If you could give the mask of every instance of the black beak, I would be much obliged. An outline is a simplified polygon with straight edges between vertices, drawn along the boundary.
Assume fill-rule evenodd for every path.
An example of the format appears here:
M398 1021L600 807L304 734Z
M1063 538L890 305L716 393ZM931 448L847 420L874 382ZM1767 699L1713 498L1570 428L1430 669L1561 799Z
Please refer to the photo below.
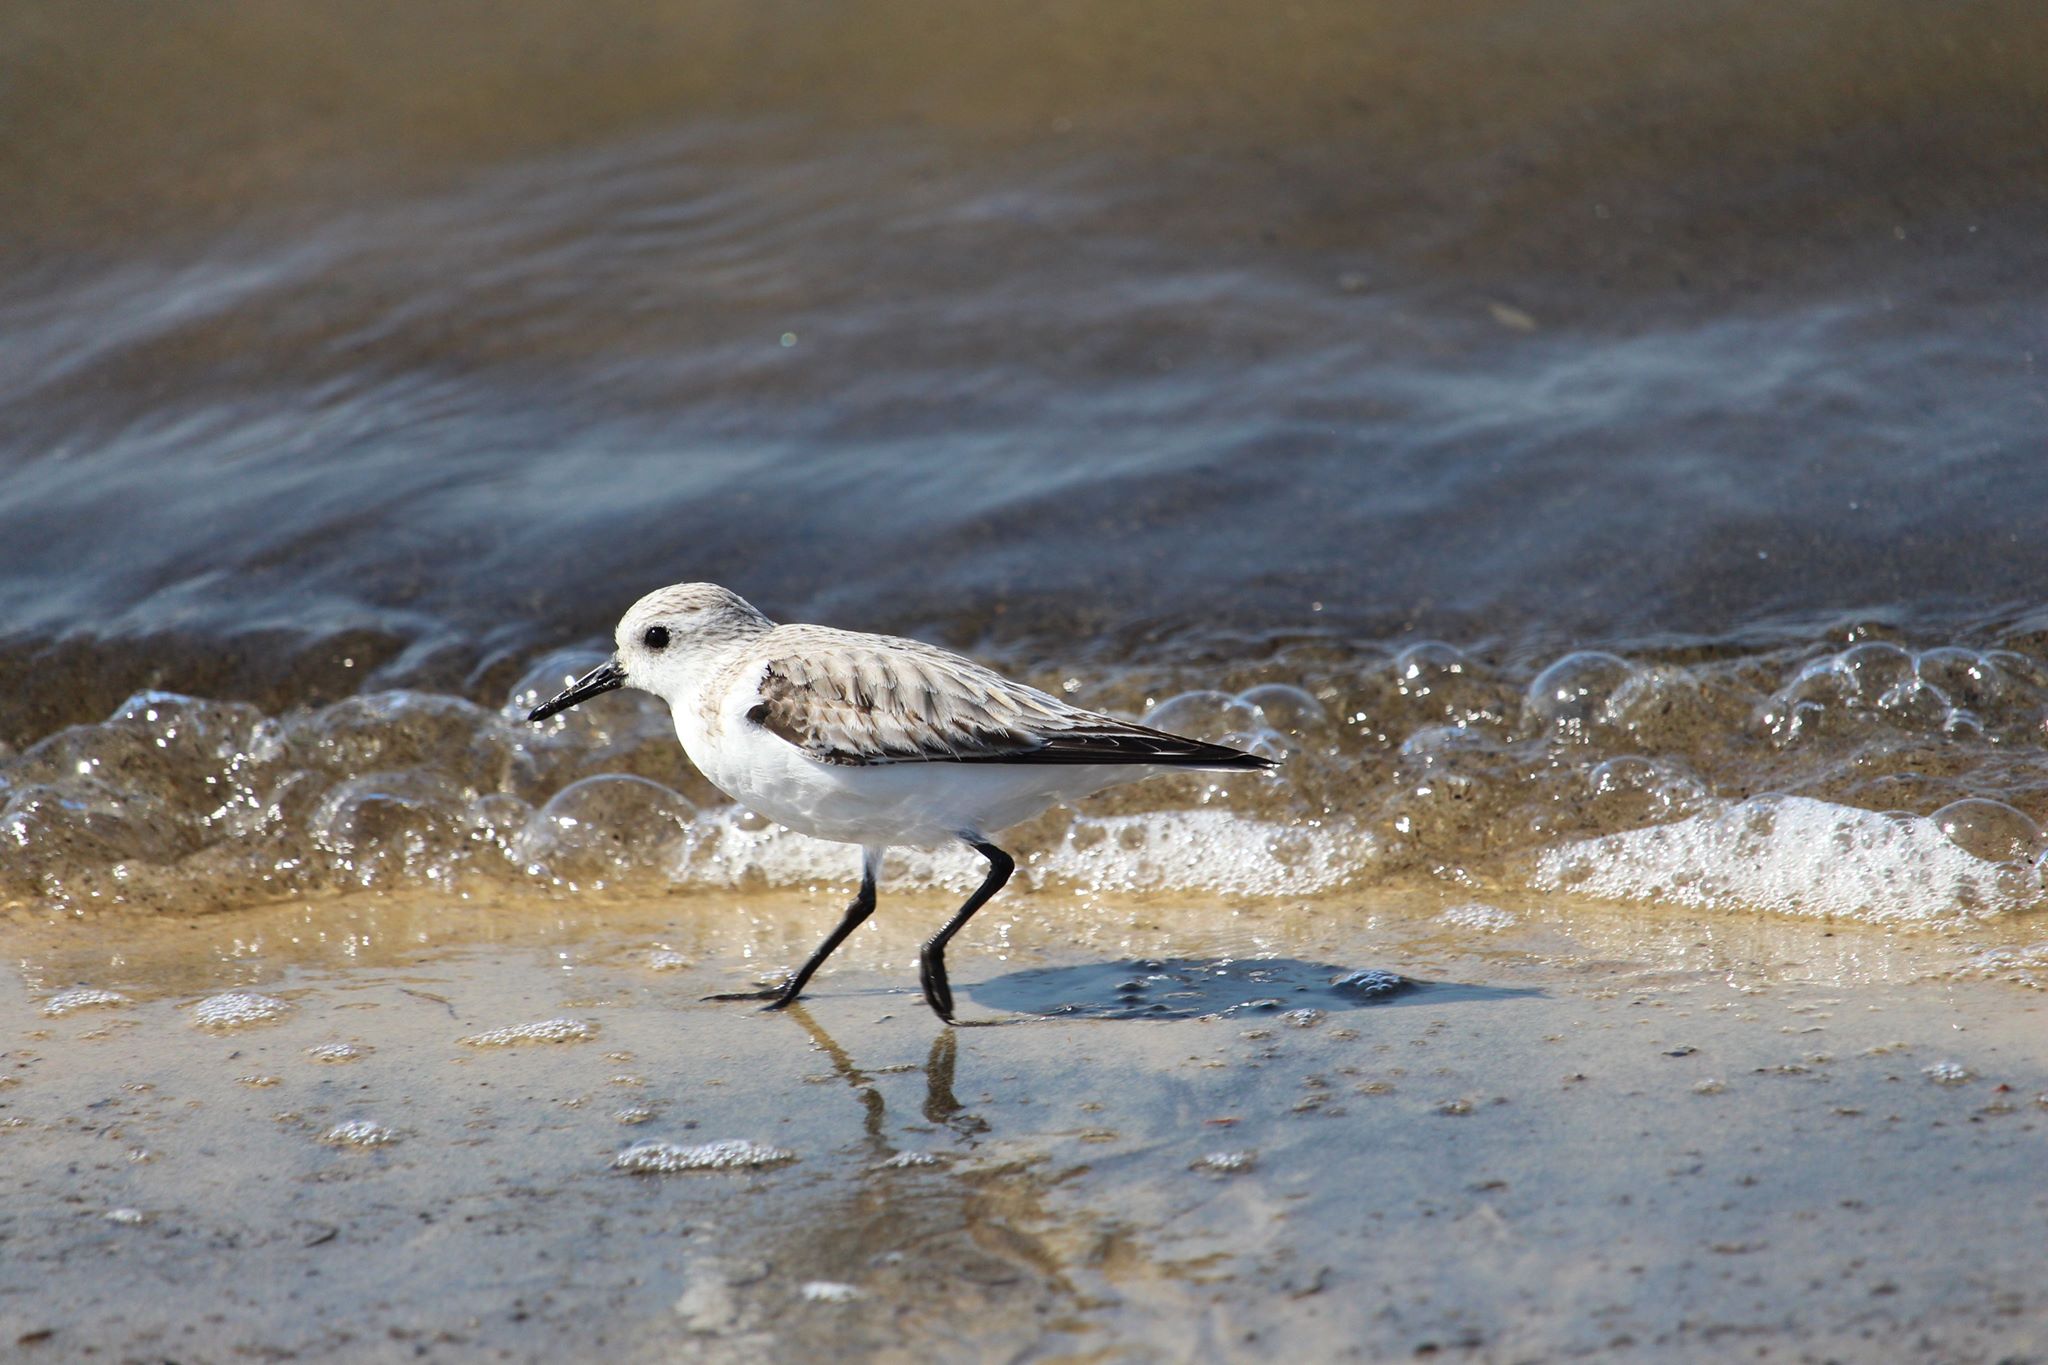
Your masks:
M625 683L624 670L614 658L605 662L573 682L557 695L533 709L528 716L529 722L539 722L568 709L590 698L622 687Z

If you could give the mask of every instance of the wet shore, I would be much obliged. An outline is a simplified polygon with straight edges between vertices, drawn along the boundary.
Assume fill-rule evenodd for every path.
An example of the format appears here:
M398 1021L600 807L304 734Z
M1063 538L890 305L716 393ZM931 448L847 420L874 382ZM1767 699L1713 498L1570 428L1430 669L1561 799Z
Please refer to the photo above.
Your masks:
M2037 1168L2048 1125L2040 995L2006 983L1930 980L1924 944L1885 929L1659 919L1389 899L1286 908L1029 897L961 942L955 972L970 1028L944 1029L926 1015L905 965L937 899L899 898L787 1015L697 1001L799 955L833 903L816 896L696 896L584 912L385 899L137 924L117 947L75 925L13 935L21 969L0 994L0 1136L18 1192L5 1209L0 1334L21 1359L248 1354L304 1359L609 1357L803 1360L829 1348L885 1359L1441 1358L1921 1355L1990 1362L2038 1351L2047 1318ZM1426 983L1348 995L1330 982L1372 968Z

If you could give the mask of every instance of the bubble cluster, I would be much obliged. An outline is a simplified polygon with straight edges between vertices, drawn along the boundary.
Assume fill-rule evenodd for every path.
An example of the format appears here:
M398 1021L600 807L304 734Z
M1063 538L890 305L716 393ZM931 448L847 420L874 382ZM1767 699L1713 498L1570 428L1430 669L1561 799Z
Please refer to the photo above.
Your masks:
M316 805L308 825L314 846L328 855L328 866L338 878L366 888L400 885L411 877L430 884L448 884L467 838L467 799L463 788L445 776L429 770L378 771L338 783Z
M466 1046L490 1048L536 1044L559 1044L590 1041L598 1035L597 1025L584 1021L565 1018L555 1018L516 1026L502 1027L463 1037L457 1041Z
M291 1006L285 1001L258 993L237 991L219 994L203 999L192 1007L191 1021L195 1027L216 1031L228 1031L277 1021L290 1012Z
M1970 952L1958 975L2007 981L2034 989L2048 989L2048 942L1981 947Z
M683 1146L663 1141L638 1142L617 1154L612 1163L615 1169L631 1173L658 1174L699 1171L726 1171L765 1168L797 1160L793 1152L745 1140L729 1139L691 1146Z
M1028 879L1119 893L1187 887L1225 894L1278 895L1330 890L1347 882L1372 860L1373 835L1351 823L1334 820L1319 828L1295 828L1245 818L1224 810L1194 809L1132 815L1056 817L1058 833L1027 854L1021 872ZM846 879L856 866L846 846L809 839L727 808L699 822L688 868L688 879L699 884L737 886L758 879L782 885ZM964 849L891 849L884 873L892 886L971 887L984 873L978 859Z
M679 793L649 779L623 774L607 774L579 780L560 791L530 817L514 841L515 855L533 875L576 885L600 887L627 881L641 875L667 877L679 870L685 857L697 806Z
M117 1006L128 1003L128 997L113 991L87 987L75 987L57 992L43 1001L40 1011L47 1017L59 1017L82 1010Z
M1800 915L1853 918L1876 922L1928 921L1970 913L1992 914L2024 904L2001 865L1987 863L1955 846L1931 818L1864 811L1802 797L1770 795L1735 804L1678 823L1614 834L1544 850L1535 861L1535 886L1607 900L1660 902L1707 910L1763 909Z
M1334 988L1360 996L1369 997L1391 994L1411 984L1408 979L1396 973L1380 969L1364 969L1336 978L1331 984Z
M658 789L653 802L687 817L696 807L676 786L703 789L676 745L666 709L650 696L607 697L543 726L528 726L512 706L499 713L452 696L394 691L353 697L320 709L273 718L251 706L150 691L128 699L105 722L62 730L0 763L0 899L9 896L68 908L236 905L323 890L462 889L474 883L534 879L553 886L592 876L594 840L562 836L563 824L544 817L550 802L590 777ZM678 837L657 840L632 820L601 866L605 877L672 870ZM599 800L590 813L611 816Z
M1191 1169L1201 1173L1216 1175L1233 1175L1247 1173L1256 1166L1256 1154L1248 1150L1234 1150L1210 1153L1192 1162Z
M2019 651L1951 645L1914 649L1854 628L1821 645L1627 654L1590 648L1506 662L1435 639L1375 647L1288 646L1268 657L1149 673L1129 669L1061 685L1081 703L1281 759L1277 773L1176 773L1101 793L1076 812L1052 810L1005 836L1020 858L1020 885L1131 894L1173 891L1252 897L1311 895L1407 880L1475 890L1519 884L1620 899L1926 918L2046 905L2048 781L2031 757L2048 738L2048 671ZM850 880L856 864L847 848L806 839L735 808L688 766L661 701L623 689L533 725L525 713L605 656L572 650L534 661L498 707L420 691L377 691L273 717L248 704L139 692L100 724L70 727L0 761L0 905L195 910L334 892L557 895L644 894L674 886L803 885ZM1806 868L1789 843L1772 843L1768 871L1716 863L1754 851L1725 820L1758 791L1841 809L1864 835L1833 840L1848 865ZM978 861L956 850L894 851L885 874L894 885L961 887L979 877ZM1687 859L1658 873L1643 841L1661 828ZM1930 822L1939 846L1915 826L1865 826L1857 812ZM1590 842L1606 839L1623 862L1601 869Z
M1870 640L1810 660L1768 698L1758 712L1758 725L1777 745L1788 746L1827 737L1860 739L1882 732L2015 739L2026 737L2048 695L2048 671L2026 656L2009 651L1946 647L1914 651L1893 642Z
M906 1169L932 1167L942 1164L938 1157L930 1153L912 1150L900 1152L879 1164L885 1169Z
M1460 929L1488 933L1497 932L1517 924L1516 915L1497 907L1481 903L1470 903L1449 908L1437 916L1438 922Z
M331 1146L365 1149L391 1145L401 1141L403 1135L396 1130L369 1120L358 1119L343 1122L326 1130L318 1139L323 1144Z

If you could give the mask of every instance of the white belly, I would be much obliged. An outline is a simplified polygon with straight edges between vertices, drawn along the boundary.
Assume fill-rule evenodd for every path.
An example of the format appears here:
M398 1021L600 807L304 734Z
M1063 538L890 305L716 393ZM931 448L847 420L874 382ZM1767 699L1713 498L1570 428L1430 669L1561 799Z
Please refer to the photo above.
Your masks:
M1147 766L961 764L942 762L853 765L829 764L813 760L787 742L746 722L725 729L716 745L677 716L677 731L690 757L707 779L735 800L768 819L815 838L872 846L937 847L965 836L986 837L1028 818L1052 805L1153 774Z

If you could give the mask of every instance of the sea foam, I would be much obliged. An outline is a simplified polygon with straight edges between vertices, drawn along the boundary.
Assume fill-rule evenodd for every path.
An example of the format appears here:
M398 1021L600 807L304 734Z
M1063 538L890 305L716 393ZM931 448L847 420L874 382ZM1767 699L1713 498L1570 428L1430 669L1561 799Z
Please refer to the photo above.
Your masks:
M1574 841L1539 853L1532 881L1538 888L1619 902L1655 902L1716 911L1753 910L1884 923L1925 922L2018 910L2040 896L2040 871L2025 862L1988 862L1957 847L1934 818L1864 810L1804 797L1765 795L1669 824Z
M1335 821L1311 828L1250 819L1223 809L1195 809L1100 817L1076 817L1058 842L1031 855L1027 868L1032 880L1118 893L1187 888L1228 895L1312 894L1337 889L1369 864L1377 851L1372 834L1351 821ZM779 885L844 880L854 865L848 847L810 839L731 807L702 812L693 825L696 842L688 866L687 879L698 884L733 885L756 879ZM979 860L959 850L891 849L886 867L888 883L898 887L964 889L978 882L984 870Z

